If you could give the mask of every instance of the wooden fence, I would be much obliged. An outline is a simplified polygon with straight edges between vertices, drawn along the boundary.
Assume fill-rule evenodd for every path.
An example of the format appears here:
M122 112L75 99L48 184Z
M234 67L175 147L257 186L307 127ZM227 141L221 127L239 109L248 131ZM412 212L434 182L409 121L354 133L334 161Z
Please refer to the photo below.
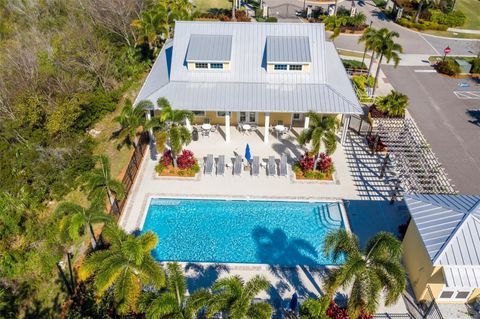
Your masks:
M110 213L118 218L120 217L130 193L131 189L133 185L137 174L148 146L149 140L148 132L143 132L140 137L134 152L131 157L122 181L125 189L125 196L123 200L119 200L115 199L114 203L110 209Z

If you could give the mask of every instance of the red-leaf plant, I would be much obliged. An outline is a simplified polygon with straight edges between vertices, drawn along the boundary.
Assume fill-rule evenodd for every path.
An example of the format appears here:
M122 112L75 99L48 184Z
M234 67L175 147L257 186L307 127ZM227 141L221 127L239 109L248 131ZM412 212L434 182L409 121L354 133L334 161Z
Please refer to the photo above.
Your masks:
M181 154L178 156L177 161L178 167L181 169L188 169L192 167L196 162L196 160L192 151L188 150L183 150Z

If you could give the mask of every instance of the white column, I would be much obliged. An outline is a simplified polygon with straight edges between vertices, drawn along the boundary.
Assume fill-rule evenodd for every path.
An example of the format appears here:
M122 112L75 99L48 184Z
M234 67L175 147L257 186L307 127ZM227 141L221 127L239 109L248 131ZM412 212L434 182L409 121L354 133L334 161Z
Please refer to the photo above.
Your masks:
M308 129L309 127L309 120L310 120L308 116L305 116L304 121L304 129Z
M148 131L149 133L149 137L151 141L154 141L153 129L150 128ZM147 122L151 120L151 117L150 110L147 110L146 114L146 118Z
M264 123L265 127L264 132L264 143L268 143L269 137L269 129L270 123L269 125L270 120L270 116L268 112L266 112L265 115Z
M341 139L341 144L344 145L346 140L348 128L350 123L350 120L351 116L349 115L345 115L343 126L342 134Z
M230 142L230 112L226 112L225 115L225 140L227 143Z
M187 118L185 120L185 125L187 129L191 132L193 131L190 120Z

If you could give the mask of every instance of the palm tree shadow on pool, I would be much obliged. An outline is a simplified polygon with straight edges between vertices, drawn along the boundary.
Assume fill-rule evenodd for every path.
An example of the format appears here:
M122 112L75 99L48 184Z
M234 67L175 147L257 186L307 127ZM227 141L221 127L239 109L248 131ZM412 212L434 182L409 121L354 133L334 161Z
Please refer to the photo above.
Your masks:
M187 275L187 286L190 293L198 289L205 288L210 288L217 279L218 279L222 272L228 273L230 271L227 265L223 264L212 264L207 266L196 263L187 263L184 270Z
M315 280L314 275L321 275L325 270L318 265L317 259L319 254L309 241L298 238L288 238L284 231L280 229L269 230L263 227L256 227L252 233L252 237L256 244L257 248L256 256L260 263L268 264L272 274L279 279L279 282L272 287L269 292L272 305L276 308L281 307L282 300L281 295L293 294L294 291L291 291L290 286L296 291L299 296L306 297L322 294L321 288ZM299 277L302 271L314 289L312 290L305 286L305 282Z

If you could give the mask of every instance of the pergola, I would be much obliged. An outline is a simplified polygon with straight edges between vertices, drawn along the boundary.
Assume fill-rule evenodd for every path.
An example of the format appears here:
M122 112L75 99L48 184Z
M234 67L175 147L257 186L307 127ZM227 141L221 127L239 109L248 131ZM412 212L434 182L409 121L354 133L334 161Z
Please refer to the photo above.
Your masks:
M454 187L429 145L411 118L404 119L382 119L377 121L377 125L373 127L371 133L375 136L379 136L381 141L386 144L387 150L387 156L382 167L382 171L389 167L394 180L396 191L401 186L402 190L407 193L438 194L456 194Z

